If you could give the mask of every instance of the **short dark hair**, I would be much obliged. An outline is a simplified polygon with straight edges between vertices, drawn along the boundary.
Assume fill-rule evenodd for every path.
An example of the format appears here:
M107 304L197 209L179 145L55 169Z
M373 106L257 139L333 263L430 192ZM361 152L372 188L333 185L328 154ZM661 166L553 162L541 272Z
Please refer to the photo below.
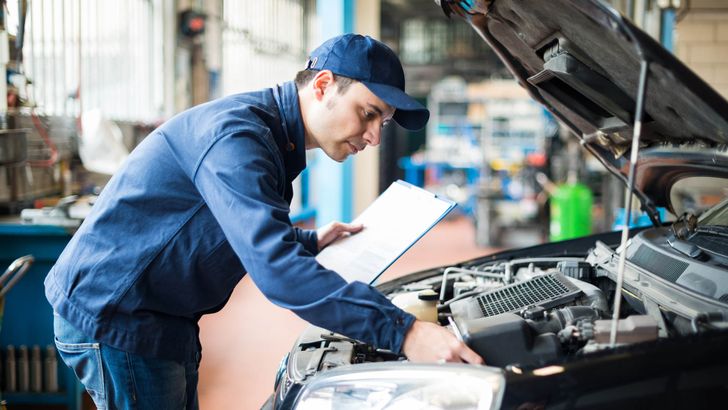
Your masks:
M299 89L305 86L310 83L320 70L307 69L298 72L295 77L295 84ZM350 85L357 81L351 78L339 75L334 74L334 78L337 85L338 86L337 91L338 94L344 94L348 89Z

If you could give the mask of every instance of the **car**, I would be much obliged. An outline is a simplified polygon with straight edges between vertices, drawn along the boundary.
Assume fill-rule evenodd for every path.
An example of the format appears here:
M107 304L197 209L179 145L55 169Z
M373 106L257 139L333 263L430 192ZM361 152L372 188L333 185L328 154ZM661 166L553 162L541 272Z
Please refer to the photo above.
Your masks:
M521 85L579 138L582 146L628 187L626 205L636 196L654 226L606 233L497 253L456 264L418 272L378 285L378 289L393 300L407 298L425 317L450 328L485 359L486 365L410 363L401 355L312 326L303 332L283 361L266 407L280 409L314 409L506 408L511 409L568 408L712 408L725 406L728 388L728 102L663 47L605 3L595 0L506 0L476 1L438 0L444 12L471 25L492 48ZM659 206L668 209L676 219L660 221Z

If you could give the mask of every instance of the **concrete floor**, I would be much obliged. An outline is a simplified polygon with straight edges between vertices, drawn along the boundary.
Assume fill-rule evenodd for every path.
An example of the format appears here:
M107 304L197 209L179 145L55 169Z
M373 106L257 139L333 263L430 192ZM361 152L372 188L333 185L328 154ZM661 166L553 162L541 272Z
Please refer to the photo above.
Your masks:
M245 277L236 288L230 300L223 310L215 314L204 317L200 322L203 353L200 371L199 392L201 409L258 409L272 392L275 373L282 357L290 350L297 336L307 326L305 322L286 310L279 308L266 300L249 278ZM442 221L436 226L384 273L380 281L385 281L399 276L428 268L462 261L493 252L494 249L476 247L473 223L465 217Z

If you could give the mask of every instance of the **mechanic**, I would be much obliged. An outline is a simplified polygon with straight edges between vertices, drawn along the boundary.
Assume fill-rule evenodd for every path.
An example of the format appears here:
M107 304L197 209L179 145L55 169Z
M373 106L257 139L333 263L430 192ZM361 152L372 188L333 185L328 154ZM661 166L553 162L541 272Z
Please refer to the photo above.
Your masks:
M363 227L335 222L315 231L291 226L289 213L293 179L306 167L305 149L319 148L338 162L380 141L382 127L391 120L410 130L423 128L430 112L404 92L404 74L399 59L387 46L369 37L349 34L332 38L313 51L305 69L297 74L296 81L255 92L238 94L193 107L164 123L140 143L101 193L91 212L45 279L46 295L54 310L54 328L58 352L88 390L98 408L197 408L197 371L201 357L198 321L202 315L220 310L246 271L267 299L313 324L406 355L412 362L444 361L482 363L482 359L443 327L418 320L398 308L371 286L360 282L350 283L316 263L315 254L336 239L360 231Z

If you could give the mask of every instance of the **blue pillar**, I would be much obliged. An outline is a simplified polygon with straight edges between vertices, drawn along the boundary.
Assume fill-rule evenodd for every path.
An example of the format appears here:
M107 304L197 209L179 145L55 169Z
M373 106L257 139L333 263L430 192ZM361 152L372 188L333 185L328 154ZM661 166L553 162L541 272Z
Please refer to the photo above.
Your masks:
M346 222L351 221L353 208L353 159L349 158L342 164L330 159L323 151L318 151L316 165L313 188L316 193L316 225L320 226L335 220ZM353 32L354 24L354 18L355 0L317 0L316 4L321 36L319 43L340 34Z
M661 11L660 37L660 41L663 47L669 51L674 53L674 35L673 37L674 30L676 13L674 8L670 7L671 8L666 8Z

